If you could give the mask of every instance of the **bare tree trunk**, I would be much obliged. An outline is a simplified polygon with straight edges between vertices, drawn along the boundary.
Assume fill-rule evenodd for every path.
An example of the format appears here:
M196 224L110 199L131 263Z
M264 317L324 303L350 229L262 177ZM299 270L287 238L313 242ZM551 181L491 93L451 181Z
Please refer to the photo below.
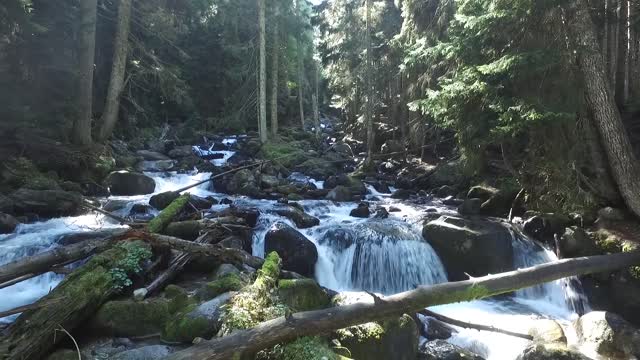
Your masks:
M366 58L365 75L366 93L367 99L365 115L366 119L367 139L367 157L365 163L365 167L369 167L372 165L375 142L373 127L373 108L374 104L373 99L373 90L371 78L372 76L372 62L371 23L371 0L366 0Z
M91 129L92 119L93 81L96 32L97 4L97 0L85 0L80 2L80 19L78 59L79 65L77 116L74 120L72 135L72 141L77 145L86 146L92 143Z
M619 0L618 23L619 32L618 35L618 46L616 74L616 88L615 92L616 102L621 107L626 101L625 96L627 80L626 75L627 75L628 45L628 29L627 24L628 16L628 0Z
M585 85L585 94L588 107L592 114L606 152L614 179L626 204L633 213L640 217L640 164L636 158L611 91L606 85L605 67L602 57L599 52L593 24L586 0L576 0L575 5L568 8L567 17L568 30L577 48L578 65Z
M610 0L604 0L604 24L603 28L602 47L602 52L605 64L608 64L609 52L608 48L609 44L608 38L609 36L609 22Z
M464 281L440 284L431 286L420 286L414 290L382 298L376 298L373 303L361 303L313 311L298 313L264 322L251 329L236 332L227 336L204 342L168 356L164 360L205 359L210 360L237 359L243 354L249 354L279 343L291 341L299 337L321 334L346 327L395 316L408 312L418 312L427 307L458 302L475 300L497 295L571 276L595 273L628 267L640 263L640 252L630 252L610 255L567 259L519 270Z
M99 141L104 142L110 137L117 121L120 105L120 97L124 87L124 83L127 59L128 47L128 39L130 27L132 0L120 0L118 8L118 17L114 45L113 63L104 112L102 116L102 123L98 137Z
M265 0L258 0L259 22L259 38L260 46L259 53L260 58L259 63L259 105L260 117L259 126L261 143L268 142L267 123L266 96L266 81L267 83L266 74L266 21L265 16L266 9L265 4Z
M316 138L319 139L321 138L321 129L319 109L319 67L317 63L315 66L315 91L312 96L312 100L314 116L314 123Z
M278 73L279 69L279 50L280 45L279 36L279 9L276 2L273 24L273 34L272 57L272 75L271 120L271 131L274 138L277 136L278 130L278 97L279 77Z
M612 10L615 10L615 19L611 25L610 50L610 77L612 93L615 99L617 87L617 74L619 46L620 24L620 18L621 4L620 2L625 0L613 0L612 6Z
M632 27L631 19L632 9L633 5L631 1L627 0L626 3L625 26L625 50L624 73L623 98L623 104L625 104L629 101L630 91L630 71L632 52L632 40L633 42L632 35L631 25Z

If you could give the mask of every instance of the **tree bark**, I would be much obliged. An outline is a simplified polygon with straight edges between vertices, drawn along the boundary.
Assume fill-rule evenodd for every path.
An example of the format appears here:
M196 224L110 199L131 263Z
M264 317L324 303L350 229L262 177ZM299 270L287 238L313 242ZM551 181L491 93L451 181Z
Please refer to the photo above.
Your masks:
M567 7L567 22L569 33L575 43L579 67L585 86L585 94L588 107L592 114L606 152L613 177L627 206L636 216L640 216L640 164L636 158L611 91L607 84L603 59L599 52L593 24L587 5L586 0L575 0L575 6Z
M80 2L80 16L79 43L78 56L79 68L77 106L77 115L74 121L72 133L72 140L75 145L86 146L92 143L91 129L92 119L93 81L95 48L96 34L97 0L85 0Z
M264 143L268 141L267 124L266 95L267 82L266 75L266 39L265 0L258 0L259 22L259 98L259 111L260 115L259 120L259 129L261 142Z
M366 39L365 37L366 45L366 58L365 73L366 93L367 99L365 115L366 119L367 139L367 157L365 163L365 167L371 167L373 160L373 155L375 142L374 138L373 121L373 108L374 104L373 99L374 94L371 80L372 74L372 64L371 66L372 58L371 27L371 0L366 0Z
M279 38L279 9L276 2L273 24L273 34L272 57L272 74L271 109L271 131L274 138L277 136L278 130L278 86L279 77L278 73L279 67L279 47L280 43Z
M628 0L619 0L618 23L618 46L617 44L618 52L617 59L618 63L616 67L616 89L615 93L616 97L616 102L619 106L623 106L626 101L628 68L627 69L628 53L628 28L627 24L628 18Z
M282 317L262 323L251 329L236 332L228 336L204 342L168 356L164 360L208 359L217 360L239 358L242 354L253 353L273 345L290 341L302 336L316 335L351 326L381 319L409 312L418 312L427 307L458 302L475 300L506 293L543 283L571 276L600 272L623 268L640 263L640 251L609 255L577 258L557 261L528 268L464 281L440 284L431 286L419 286L417 289L378 299L373 303L362 303L294 314L287 317Z
M54 289L47 295L34 304L35 309L26 311L7 329L7 335L0 340L0 357L4 360L36 360L45 359L50 351L65 338L55 333L62 328L72 332L76 327L82 324L98 310L101 305L117 292L114 281L110 271L121 261L127 258L127 252L118 248L112 248L91 260L68 276Z
M101 121L102 123L98 137L99 141L104 142L110 137L117 122L120 105L120 97L125 85L125 77L128 49L128 39L130 28L130 20L131 16L132 0L120 0L118 7L118 17L115 37L114 40L114 50L112 68L105 106Z
M302 48L302 43L299 34L296 38L297 64L298 78L298 95L299 111L301 127L304 132L305 126L304 103L303 91L304 85L304 51ZM298 18L300 19L302 15L301 9L300 0L295 0L295 5L297 13Z
M126 236L127 230L115 230L113 235L94 240L86 241L67 246L59 247L52 250L17 260L0 266L0 288L5 287L4 284L18 278L27 279L48 272L54 267L83 259L100 252L104 251L113 245L114 242Z

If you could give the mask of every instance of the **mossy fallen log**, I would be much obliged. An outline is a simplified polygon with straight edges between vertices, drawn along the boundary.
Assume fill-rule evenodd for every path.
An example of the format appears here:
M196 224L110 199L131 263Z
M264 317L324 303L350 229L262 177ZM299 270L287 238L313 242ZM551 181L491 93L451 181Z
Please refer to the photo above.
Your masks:
M129 276L141 271L140 263L151 256L150 246L140 240L122 243L96 256L68 276L46 296L39 300L36 304L42 303L47 305L22 313L18 318L7 330L7 335L0 340L0 360L43 360L54 346L65 338L59 331L64 329L72 333L75 328L92 316L106 300L130 284Z
M172 222L175 217L181 212L188 203L190 198L190 194L186 193L179 197L163 210L161 211L159 215L149 222L148 227L148 231L152 233L161 233L165 229L168 224Z
M361 303L293 314L260 323L247 330L236 331L224 337L211 340L169 355L165 360L199 359L216 360L241 358L242 354L251 354L279 343L289 342L299 337L316 335L409 312L416 312L431 306L481 299L552 281L571 276L608 271L623 268L640 263L640 251L627 253L568 259L509 272L461 281L428 286L419 286L417 289L378 299L372 303Z

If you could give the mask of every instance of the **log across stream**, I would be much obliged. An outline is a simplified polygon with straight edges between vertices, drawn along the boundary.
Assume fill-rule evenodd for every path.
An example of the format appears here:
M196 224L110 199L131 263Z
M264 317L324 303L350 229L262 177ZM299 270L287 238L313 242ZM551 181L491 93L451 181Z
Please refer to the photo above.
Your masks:
M380 232L392 227L396 237L381 236L375 231L366 230L372 220L358 219L349 216L349 211L355 207L355 203L336 204L328 201L301 201L306 211L320 219L320 225L301 231L317 246L319 257L315 270L317 280L325 287L342 292L366 290L388 295L413 289L418 285L427 285L447 282L447 274L436 252L421 238L421 222L426 206L409 205L390 199L388 194L381 194L370 188L370 196L375 204L396 206L400 211L392 213L389 219L377 222ZM527 324L539 317L555 319L566 324L590 306L581 293L577 280L565 279L519 291L511 297L439 306L430 309L460 320L494 326L516 332L526 332ZM45 222L21 226L16 233L0 236L0 264L55 248L65 234L121 227L116 222L98 214L56 219ZM528 343L525 339L510 338L505 335L462 329L448 341L471 349L491 359L514 359ZM0 290L0 298L9 300L0 302L0 311L31 303L45 294L63 279L63 275L48 273ZM555 260L555 256L530 240L514 233L514 262L517 267L527 267ZM151 175L157 183L156 193L172 190L206 179L210 174L183 175L155 173ZM290 220L274 214L262 212L253 236L253 256L264 257L264 235L272 224L279 221L293 225ZM237 205L265 209L273 205L274 201L233 198ZM134 203L147 203L151 195L111 198L126 201L127 205L117 213L125 215ZM189 191L201 196L228 197L208 190L209 183ZM444 214L454 211L437 203L428 204ZM352 239L346 242L334 241L337 234L342 234L342 239ZM5 323L13 322L15 315L0 320ZM354 238L366 239L367 243L359 243ZM225 205L214 205L222 210Z

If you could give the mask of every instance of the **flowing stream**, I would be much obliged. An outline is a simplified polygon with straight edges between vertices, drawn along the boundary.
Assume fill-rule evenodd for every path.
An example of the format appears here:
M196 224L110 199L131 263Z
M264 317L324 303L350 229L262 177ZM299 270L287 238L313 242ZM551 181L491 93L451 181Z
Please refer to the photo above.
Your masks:
M427 205L409 205L389 198L388 194L380 194L371 188L369 197L373 204L398 207L399 211L391 213L388 219L358 219L348 215L357 204L310 200L300 202L308 213L320 218L320 225L301 231L317 246L319 257L315 270L316 278L321 285L339 291L369 291L385 294L391 294L412 289L419 284L435 284L447 281L447 274L437 254L421 236L421 221L427 207L436 208L443 214L452 213L449 209L436 203ZM580 313L588 309L588 303L582 294L577 279L566 279L519 291L513 295L492 299L433 307L434 311L460 320L493 326L514 331L525 332L533 321L540 318L554 319L565 326ZM67 234L92 231L119 226L101 215L85 215L76 217L60 218L33 224L20 225L14 234L0 235L0 264L51 249ZM459 329L448 341L471 350L489 359L515 359L527 344L526 340L498 334ZM0 290L0 311L11 309L34 301L43 296L61 281L63 276L49 273ZM523 235L515 227L512 231L515 267L525 267L554 260L555 255ZM156 193L173 190L207 178L209 173L191 174L161 173L146 173L156 181ZM253 249L255 256L264 256L264 235L274 222L281 221L293 226L290 220L263 211L254 234ZM151 195L127 197L111 197L108 201L123 201L127 204L116 212L126 216L134 203L147 203ZM231 197L239 205L247 205L263 210L273 205L274 201L249 199L244 197ZM210 191L208 183L190 191L198 196L213 196L219 199L229 196ZM13 321L15 317L0 319L4 324ZM572 334L567 330L567 336L571 342ZM233 155L225 153L224 160ZM216 159L216 165L223 162Z

